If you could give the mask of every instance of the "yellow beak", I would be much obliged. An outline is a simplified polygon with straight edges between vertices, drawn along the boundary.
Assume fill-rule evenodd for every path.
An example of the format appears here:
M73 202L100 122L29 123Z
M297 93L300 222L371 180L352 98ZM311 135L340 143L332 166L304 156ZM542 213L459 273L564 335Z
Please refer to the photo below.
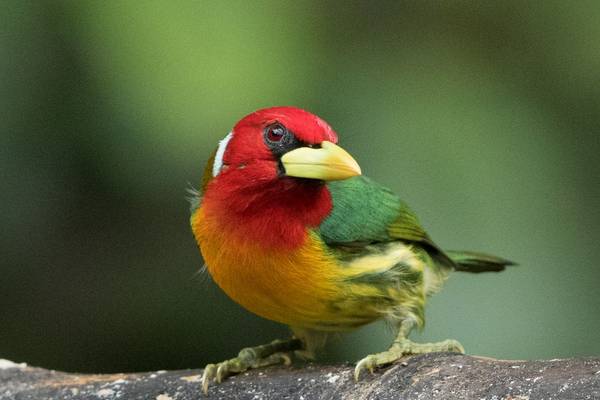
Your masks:
M361 171L360 167L350 154L340 147L335 144L328 141L323 141L320 148L301 147L285 154L280 158L287 176L324 180L327 181L347 179L354 176L361 175Z

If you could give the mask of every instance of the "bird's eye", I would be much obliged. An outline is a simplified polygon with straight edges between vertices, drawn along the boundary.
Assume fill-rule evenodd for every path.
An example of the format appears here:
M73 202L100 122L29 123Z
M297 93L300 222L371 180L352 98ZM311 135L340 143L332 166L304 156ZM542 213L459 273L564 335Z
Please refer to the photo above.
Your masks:
M280 142L285 137L287 133L287 129L282 125L278 123L270 125L266 127L265 132L267 140L272 143L276 143Z
M294 133L281 123L277 122L273 122L265 127L263 131L263 138L264 142L277 159L287 152L302 146L302 142L297 139Z

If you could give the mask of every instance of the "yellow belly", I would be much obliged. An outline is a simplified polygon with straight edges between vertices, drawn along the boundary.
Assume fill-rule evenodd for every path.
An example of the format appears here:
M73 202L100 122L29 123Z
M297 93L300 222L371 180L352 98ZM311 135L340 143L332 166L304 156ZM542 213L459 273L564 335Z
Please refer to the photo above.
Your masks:
M293 251L273 249L268 251L247 240L233 239L236 235L228 235L212 218L206 218L201 207L192 218L192 226L208 269L215 282L235 301L250 311L265 318L293 326L312 327L320 326L322 322L338 319L330 305L343 295L343 288L337 285L340 267L332 256L328 255L319 239L314 236L309 235L302 246Z
M413 307L417 301L420 305L424 300L424 286L418 285L410 290L394 282L378 282L371 279L360 279L369 276L374 277L400 263L406 264L414 271L423 272L424 264L415 255L409 247L401 243L391 244L385 252L377 251L346 262L339 261L315 233L309 233L303 244L295 250L266 249L248 239L239 237L233 232L225 232L216 219L206 217L201 207L192 217L192 227L208 269L214 280L229 297L253 313L268 319L296 327L335 331L351 329L387 315L398 307ZM382 302L382 298L388 298L387 302Z

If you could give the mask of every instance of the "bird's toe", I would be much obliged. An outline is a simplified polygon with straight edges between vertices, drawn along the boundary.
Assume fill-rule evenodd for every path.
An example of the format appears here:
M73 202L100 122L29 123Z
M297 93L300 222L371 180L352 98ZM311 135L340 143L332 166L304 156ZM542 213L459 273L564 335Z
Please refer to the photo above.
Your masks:
M209 385L211 380L214 379L217 371L217 365L213 364L208 364L204 369L203 375L202 378L202 389L205 394L209 393L208 392Z

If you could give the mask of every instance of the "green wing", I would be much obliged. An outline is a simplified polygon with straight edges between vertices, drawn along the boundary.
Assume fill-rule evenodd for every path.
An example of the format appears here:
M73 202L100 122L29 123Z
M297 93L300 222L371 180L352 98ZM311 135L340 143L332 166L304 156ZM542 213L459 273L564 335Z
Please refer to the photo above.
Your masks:
M368 243L392 241L397 239L414 242L432 243L428 235L420 225L416 217L406 204L401 200L390 190L363 176L358 176L350 179L329 182L327 186L332 196L333 206L332 212L320 227L320 233L326 243L335 244Z
M332 196L333 208L331 213L320 226L320 235L327 244L333 247L344 248L346 252L353 247L363 247L370 244L387 242L399 240L416 244L442 265L452 268L456 267L455 263L435 244L421 226L417 218L407 205L390 190L363 176L359 176L345 180L328 182L327 186Z
M471 272L500 271L515 263L499 257L477 252L457 251L444 252L434 243L419 223L415 215L404 202L388 189L363 176L359 176L345 180L327 183L333 202L332 212L320 226L320 235L329 246L336 248L342 253L360 252L370 244L382 243L399 240L414 244L430 256L438 267L452 268L457 270Z

